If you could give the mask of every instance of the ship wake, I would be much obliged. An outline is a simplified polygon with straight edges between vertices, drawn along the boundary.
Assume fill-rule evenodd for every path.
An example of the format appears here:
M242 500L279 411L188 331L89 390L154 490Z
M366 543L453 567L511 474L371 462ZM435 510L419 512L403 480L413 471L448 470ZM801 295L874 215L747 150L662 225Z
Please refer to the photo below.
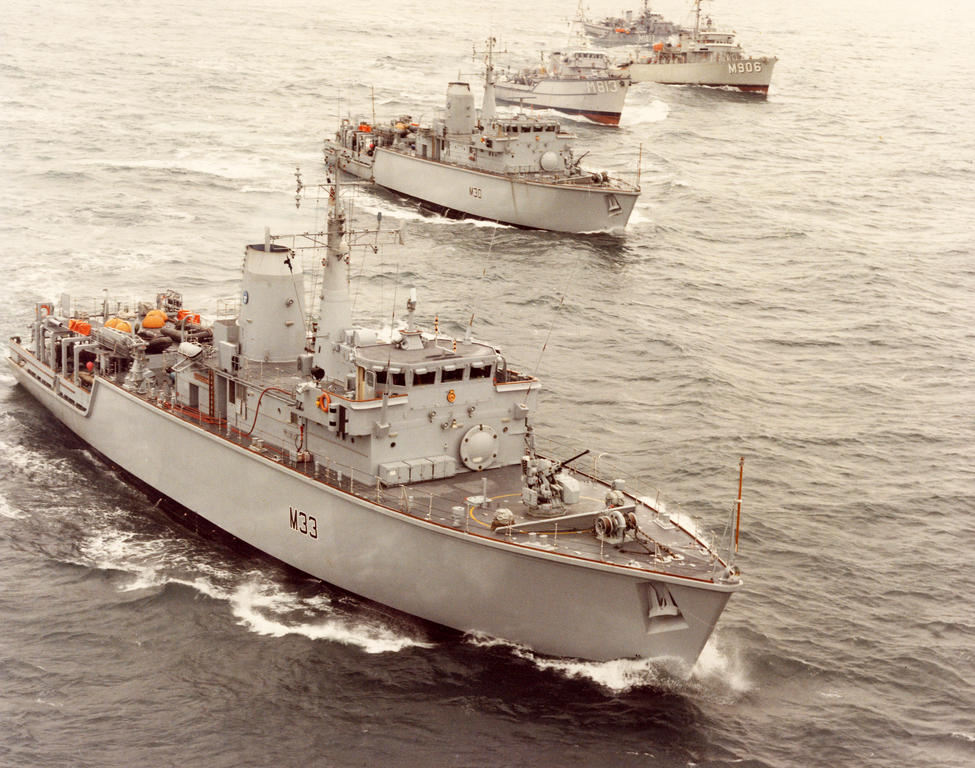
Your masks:
M398 627L381 614L363 613L361 605L355 600L351 610L342 605L341 597L333 598L318 581L291 583L261 568L242 571L227 563L204 559L197 544L189 540L151 537L110 527L90 533L80 547L80 565L118 573L117 589L123 593L136 593L141 596L161 594L172 586L187 588L202 596L227 605L238 625L255 634L279 638L291 635L351 646L370 654L393 653L415 647L432 647L431 643L410 633L411 627Z

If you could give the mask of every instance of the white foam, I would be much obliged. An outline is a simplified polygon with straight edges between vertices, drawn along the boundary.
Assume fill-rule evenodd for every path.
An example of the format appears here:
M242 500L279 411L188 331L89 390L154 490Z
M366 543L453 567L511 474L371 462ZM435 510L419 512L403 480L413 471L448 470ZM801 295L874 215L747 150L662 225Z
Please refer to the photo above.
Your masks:
M527 647L477 633L468 633L465 639L470 643L479 647L506 647L516 656L531 661L538 670L555 671L569 678L587 679L616 694L647 686L685 689L688 682L704 685L709 689L717 687L727 689L736 696L752 688L740 663L718 650L712 636L688 676L686 664L676 659L619 659L600 662L544 657L537 655Z
M49 473L53 470L64 471L66 462L62 459L53 459L22 445L13 445L0 438L0 452L4 457L5 469L14 471L19 474L30 474L40 472Z
M506 647L516 656L528 660L539 670L554 671L568 678L580 678L587 679L615 693L621 693L637 687L658 684L669 676L664 668L657 662L644 659L622 659L599 662L545 657L537 655L527 647L478 633L468 633L465 639L473 645L486 648L497 647Z
M653 685L659 685L671 678L664 667L658 662L646 659L621 659L602 662L593 662L550 659L531 658L539 669L552 669L562 673L567 677L588 679L615 693L622 693L636 688Z
M737 656L730 655L719 649L717 639L713 634L702 651L691 673L692 680L710 684L715 683L728 688L735 694L742 694L751 690L753 686L741 661Z
M424 643L398 633L385 626L358 619L331 614L321 615L312 621L291 621L275 613L292 613L296 607L293 595L268 589L268 584L245 583L236 589L230 600L234 616L238 617L240 623L259 634L280 637L295 634L314 640L324 640L353 646L372 654L395 652L412 647L431 647L429 643Z
M668 119L670 108L664 101L656 100L646 103L638 103L631 97L627 101L621 117L621 123L628 127L643 125L659 122Z
M25 516L22 513L12 508L6 498L0 495L0 515L9 519L19 519Z
M628 224L631 228L645 224L652 224L654 220L653 217L653 209L651 205L638 203L634 208L631 213Z
M335 609L327 595L320 591L306 597L281 585L261 570L241 573L232 562L223 563L201 559L196 543L182 539L150 537L118 528L119 519L129 514L118 508L113 515L99 510L84 510L81 515L89 519L87 536L79 545L80 557L76 564L108 571L119 571L130 577L116 588L123 593L156 590L171 584L184 586L210 599L228 604L239 624L258 634L276 637L299 635L315 640L324 640L354 646L368 653L396 652L411 647L432 647L382 622L382 617L349 615Z

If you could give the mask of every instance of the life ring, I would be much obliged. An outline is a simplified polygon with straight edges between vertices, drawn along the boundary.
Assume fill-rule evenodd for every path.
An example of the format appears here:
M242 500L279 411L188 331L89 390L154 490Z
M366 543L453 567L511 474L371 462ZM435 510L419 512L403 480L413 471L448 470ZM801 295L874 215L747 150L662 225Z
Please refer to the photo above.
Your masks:
M456 394L454 390L450 389L446 395L446 399L448 403L453 403L456 398Z
M316 403L320 410L327 413L330 409L330 397L328 393L323 391L317 399Z

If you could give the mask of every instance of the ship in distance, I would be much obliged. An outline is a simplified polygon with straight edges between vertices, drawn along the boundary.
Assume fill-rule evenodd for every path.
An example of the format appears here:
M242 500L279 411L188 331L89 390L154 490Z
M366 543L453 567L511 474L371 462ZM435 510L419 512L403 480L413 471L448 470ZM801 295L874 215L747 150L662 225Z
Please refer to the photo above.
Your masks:
M239 299L211 320L183 304L183 296L172 288L148 294L146 301L85 303L63 294L57 302L39 302L24 336L10 338L8 364L18 383L60 422L142 487L278 560L357 595L456 630L503 639L545 655L594 660L649 657L685 670L696 661L731 595L743 585L733 554L738 547L734 508L728 521L736 533L719 542L684 514L670 513L649 493L618 476L601 476L596 449L571 453L536 436L533 421L541 382L472 332L473 319L459 336L442 332L437 317L422 324L417 292L409 290L402 321L371 328L354 322L349 284L351 254L396 239L380 229L351 230L333 187L324 232L265 238L245 247ZM321 265L308 310L304 271L296 266L302 253Z
M649 51L632 56L620 64L617 71L630 77L634 83L651 82L673 85L690 85L731 88L767 96L777 58L773 56L751 56L746 54L733 31L720 30L715 27L709 15L702 25L700 0L694 0L695 23L692 29L681 31L675 42L661 41L654 43Z
M574 22L590 40L600 45L612 46L633 45L651 45L656 42L668 39L681 31L680 26L665 19L662 15L651 10L648 0L644 0L642 11L636 14L629 10L621 16L609 16L599 20L591 20L587 18L581 0Z
M482 108L478 115L469 83L455 82L448 84L445 116L426 125L416 124L408 114L382 124L366 118L342 120L334 137L324 142L325 162L355 176L420 201L426 207L449 216L482 219L520 227L571 233L623 232L640 192L638 179L635 185L604 172L585 169L573 148L575 136L563 131L557 120L522 113L500 117L495 110L495 71L488 59Z
M496 100L530 109L550 109L577 116L605 125L618 125L630 83L628 76L615 68L606 53L587 50L578 50L565 53L557 51L550 54L537 66L502 72L495 85Z

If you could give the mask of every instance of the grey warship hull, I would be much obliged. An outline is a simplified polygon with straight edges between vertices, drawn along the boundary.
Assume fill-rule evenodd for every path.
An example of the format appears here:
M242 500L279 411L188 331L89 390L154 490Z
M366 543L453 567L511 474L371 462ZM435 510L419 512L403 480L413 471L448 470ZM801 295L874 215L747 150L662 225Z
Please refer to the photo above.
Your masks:
M767 94L776 61L774 57L711 59L696 61L669 60L659 57L655 59L630 64L623 69L635 82L653 82L670 85L689 85L732 88L751 93Z
M513 474L499 469L411 486L410 497L325 469L282 459L195 413L181 413L99 377L89 387L80 386L35 359L28 350L11 343L10 367L18 382L73 433L127 473L240 540L304 572L369 599L458 630L478 632L523 644L542 654L597 660L639 656L694 663L738 581L716 581L702 563L699 574L689 562L687 574L665 573L607 556L596 543L588 549L559 544L557 530L551 544L495 536L473 508L463 508L464 523L458 523L456 507L446 509L431 500L450 490L472 497L486 485L489 495L505 496ZM666 593L680 611L655 612L654 603ZM152 443L134 439L133 435L152 435Z
M420 158L385 148L377 148L371 157L330 143L330 156L341 170L432 206L466 216L524 228L576 233L618 232L624 229L635 205L639 192L633 189L565 183L536 174L531 178L515 174L501 174Z
M557 121L519 115L506 118L494 116L495 88L492 71L489 66L484 108L477 119L468 83L452 83L448 86L446 117L421 126L406 114L386 125L343 119L333 139L325 139L323 150L326 164L444 211L525 228L574 233L622 232L640 193L639 186L610 176L607 172L584 171L570 146L575 137L563 131ZM618 93L625 93L627 80L611 78Z
M572 463L590 451L558 461L562 449L538 449L532 421L541 381L510 366L499 348L473 338L473 316L463 338L421 328L416 319L416 288L409 290L405 323L372 329L354 323L350 285L351 252L401 241L395 230L348 230L338 182L329 188L327 231L274 236L245 247L240 290L210 322L183 305L183 295L169 289L139 302L75 302L65 293L58 304L37 303L28 345L12 336L8 361L17 381L83 441L125 473L237 539L295 568L363 597L462 632L476 632L526 646L541 654L601 660L632 656L694 663L732 592L742 585L736 565L694 521L665 513L652 492L641 492L623 477L603 478ZM312 289L319 299L317 312L303 307L305 270L294 262L305 252L317 269Z

